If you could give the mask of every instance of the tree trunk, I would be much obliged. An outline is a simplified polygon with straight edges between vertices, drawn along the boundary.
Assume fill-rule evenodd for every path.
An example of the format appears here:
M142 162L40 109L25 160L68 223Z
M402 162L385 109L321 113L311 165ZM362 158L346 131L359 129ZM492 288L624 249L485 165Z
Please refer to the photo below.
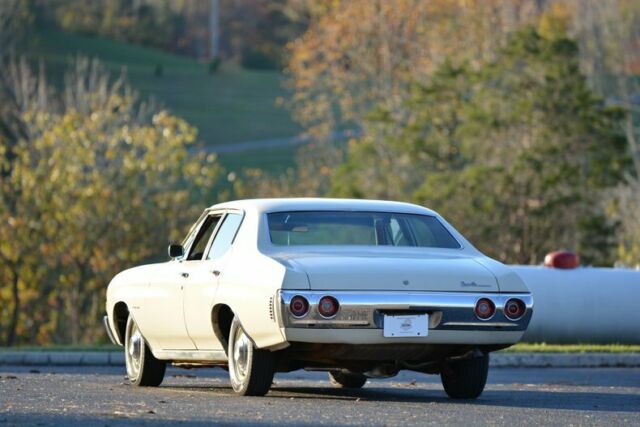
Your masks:
M220 7L219 4L219 0L210 0L209 15L209 60L215 60L219 55L219 49L220 27L219 23L220 19L219 15L220 15L219 11Z

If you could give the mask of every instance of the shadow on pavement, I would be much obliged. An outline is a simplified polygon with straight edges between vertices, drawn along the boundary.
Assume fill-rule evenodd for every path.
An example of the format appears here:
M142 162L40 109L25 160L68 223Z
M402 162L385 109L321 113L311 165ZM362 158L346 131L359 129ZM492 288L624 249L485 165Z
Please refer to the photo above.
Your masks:
M640 413L640 394L620 393L571 392L559 390L487 390L477 400L463 400L449 399L443 391L410 386L405 389L391 388L365 388L358 390L352 390L318 387L281 387L275 386L266 397L276 399L309 399L372 402L423 403L435 403L453 405L474 405L500 407L517 407L535 409L583 410L609 412L623 412ZM167 389L207 391L226 394L234 396L230 387L217 385L213 386L195 387L191 385L172 385L161 387Z

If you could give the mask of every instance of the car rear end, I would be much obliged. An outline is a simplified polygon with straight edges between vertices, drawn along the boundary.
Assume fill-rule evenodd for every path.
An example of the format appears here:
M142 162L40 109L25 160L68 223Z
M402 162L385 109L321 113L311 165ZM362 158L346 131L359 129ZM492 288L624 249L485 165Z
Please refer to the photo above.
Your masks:
M532 316L533 300L530 294L516 293L381 291L334 291L284 290L279 293L281 325L288 341L298 342L356 344L446 344L511 345L521 338Z
M519 342L532 317L533 299L521 280L504 266L484 256L433 211L401 204L398 212L388 205L380 212L378 206L347 211L326 210L275 212L267 215L270 241L269 254L289 270L306 276L306 287L298 280L290 284L285 280L277 298L277 320L290 347L283 355L292 367L320 368L339 367L366 372L386 371L390 374L404 368L437 373L443 361L486 354Z

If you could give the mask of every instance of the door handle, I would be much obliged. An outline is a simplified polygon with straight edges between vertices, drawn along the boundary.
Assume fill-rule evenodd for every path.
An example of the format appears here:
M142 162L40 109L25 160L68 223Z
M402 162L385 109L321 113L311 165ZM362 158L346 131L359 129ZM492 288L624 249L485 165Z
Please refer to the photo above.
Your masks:
M217 277L221 274L221 271L217 270L212 270L211 272Z
M189 277L189 273L185 272L182 272L181 275L183 278L187 278Z

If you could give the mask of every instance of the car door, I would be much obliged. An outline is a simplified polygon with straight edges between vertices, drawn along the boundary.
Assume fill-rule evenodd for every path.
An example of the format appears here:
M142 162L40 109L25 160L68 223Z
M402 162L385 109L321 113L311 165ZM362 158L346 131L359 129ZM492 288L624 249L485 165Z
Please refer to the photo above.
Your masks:
M224 277L224 266L231 253L231 247L242 220L242 213L235 211L225 212L219 222L215 232L211 238L207 249L201 260L189 264L188 276L185 280L183 299L186 326L190 337L195 344L198 350L223 350L222 345L214 335L211 317L211 311L214 304L215 296L219 281Z
M184 316L182 302L182 293L183 279L180 274L179 261L172 261L165 263L153 265L153 270L149 272L148 283L143 297L137 305L131 308L133 315L146 340L154 350L195 350L195 345L188 336L184 322Z
M184 319L183 290L191 263L197 262L203 255L209 240L217 225L217 219L208 215L203 215L198 221L185 241L185 254L182 258L162 264L158 264L150 276L146 301L141 308L140 313L136 313L136 320L152 347L164 350L196 350L195 344L188 335Z

